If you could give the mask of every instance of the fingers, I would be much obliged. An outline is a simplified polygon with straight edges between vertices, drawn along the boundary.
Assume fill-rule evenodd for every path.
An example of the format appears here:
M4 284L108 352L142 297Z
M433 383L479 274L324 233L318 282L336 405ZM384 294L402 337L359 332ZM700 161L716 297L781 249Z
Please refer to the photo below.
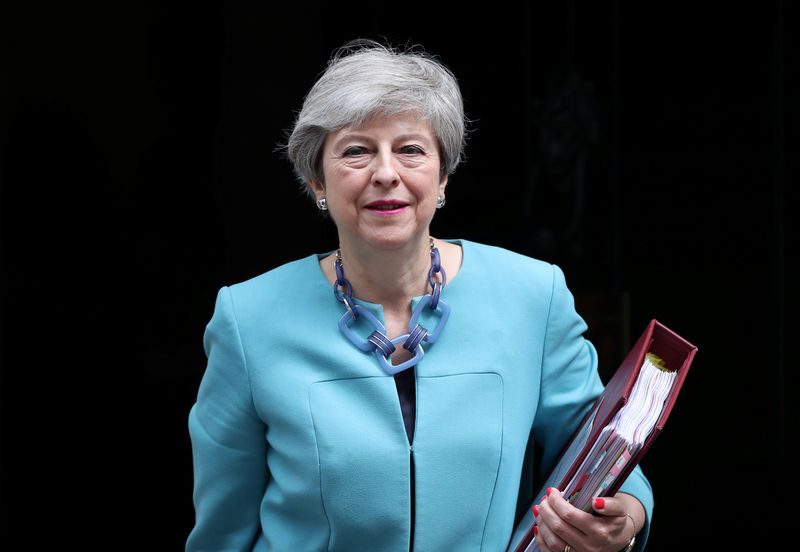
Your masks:
M542 552L562 552L568 544L575 551L590 550L621 550L640 526L635 519L644 518L644 510L636 499L623 493L619 494L614 497L599 497L592 500L593 513L580 510L571 505L557 489L549 489L547 493L533 509L536 522L534 529L538 545Z
M646 514L643 506L635 497L626 493L619 493L613 497L596 498L592 502L592 506L599 519L608 521L609 538L622 541L629 540L643 527L646 520Z
M626 510L623 503L620 499L612 497L604 497L602 498L594 498L592 501L592 507L594 511L603 516L625 516Z
M592 500L592 508L597 515L597 519L604 527L604 531L598 531L598 536L602 535L604 537L599 541L604 545L608 543L614 544L614 550L619 550L629 536L635 533L635 527L628 533L625 528L629 517L632 522L633 518L627 512L628 506L625 501L615 497L597 497Z
M594 517L589 513L581 511L569 504L557 489L548 489L547 494L542 499L538 505L534 506L533 511L537 524L534 530L537 536L537 543L543 552L562 552L567 544L577 549L578 544L584 541L584 533L579 529L580 525L586 523L587 519Z

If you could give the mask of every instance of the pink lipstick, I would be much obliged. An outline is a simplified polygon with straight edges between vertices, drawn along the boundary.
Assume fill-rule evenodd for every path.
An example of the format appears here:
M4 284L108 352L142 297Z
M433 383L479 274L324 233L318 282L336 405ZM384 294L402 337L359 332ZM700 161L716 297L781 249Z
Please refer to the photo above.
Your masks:
M408 205L407 203L394 200L378 200L370 203L366 205L366 208L373 212L383 215L390 215L399 213Z

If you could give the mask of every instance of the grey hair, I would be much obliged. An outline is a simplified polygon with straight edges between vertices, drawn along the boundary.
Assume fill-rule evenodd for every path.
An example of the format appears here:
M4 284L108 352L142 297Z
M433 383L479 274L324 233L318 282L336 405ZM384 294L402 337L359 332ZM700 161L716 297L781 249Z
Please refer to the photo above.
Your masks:
M398 49L367 40L357 40L348 43L335 51L325 70L307 94L289 136L285 150L297 177L306 192L313 197L308 180L324 182L321 165L321 156L325 139L329 133L348 127L359 127L377 116L391 116L403 113L416 113L429 124L438 142L441 160L441 176L452 174L463 159L466 125L462 96L456 79L452 72L432 56L417 48Z

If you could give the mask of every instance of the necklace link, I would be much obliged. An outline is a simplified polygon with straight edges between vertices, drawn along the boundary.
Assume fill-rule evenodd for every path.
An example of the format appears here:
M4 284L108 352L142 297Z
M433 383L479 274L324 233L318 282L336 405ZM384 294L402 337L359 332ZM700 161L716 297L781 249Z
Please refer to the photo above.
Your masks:
M333 285L333 292L337 301L344 303L348 311L352 314L354 319L359 315L352 297L352 286L349 281L345 278L342 263L341 251L337 250L335 263L336 279ZM340 287L344 287L344 291L339 290Z
M431 305L431 309L436 309L438 305L441 292L446 282L446 274L441 265L439 251L435 246L433 238L431 236L430 243L431 267L428 274L428 280L432 290L431 294L433 298ZM435 274L441 274L441 282L436 281L434 278Z
M396 349L396 348L390 339L383 333L376 329L368 338L367 340L375 346L385 356L390 356Z

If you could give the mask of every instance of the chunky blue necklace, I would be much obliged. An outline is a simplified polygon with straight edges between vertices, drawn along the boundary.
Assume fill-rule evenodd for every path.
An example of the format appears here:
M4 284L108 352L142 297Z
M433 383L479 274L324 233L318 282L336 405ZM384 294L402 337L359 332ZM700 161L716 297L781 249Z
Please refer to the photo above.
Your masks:
M335 298L346 306L346 311L337 324L345 337L359 349L367 353L374 353L381 368L390 376L418 364L424 355L422 342L433 343L439 338L450 315L450 307L439 298L446 283L446 274L441 266L439 252L431 237L430 244L431 266L428 275L428 280L432 293L424 295L414 309L408 327L409 333L391 339L387 337L384 325L366 308L356 304L353 298L353 287L344 275L341 251L337 251L335 263L336 279L333 285L333 291ZM373 326L374 330L366 340L359 337L350 328L348 324L362 316ZM435 329L431 333L417 322L426 308L440 316ZM406 349L415 354L412 358L395 366L391 364L390 356L400 344ZM434 279L436 274L441 274L441 282Z

